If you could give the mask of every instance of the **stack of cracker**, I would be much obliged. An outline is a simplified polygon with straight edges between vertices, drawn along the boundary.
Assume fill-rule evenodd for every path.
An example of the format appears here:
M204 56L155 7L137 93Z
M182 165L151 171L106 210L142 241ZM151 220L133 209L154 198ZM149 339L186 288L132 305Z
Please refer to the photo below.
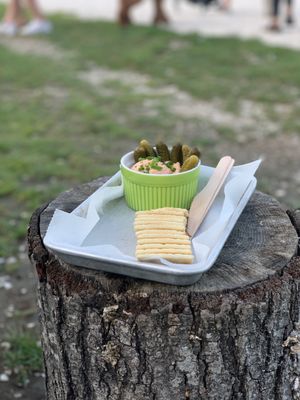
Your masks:
M156 258L163 258L172 262L177 263L189 264L193 262L193 257L190 238L186 232L188 213L187 209L175 208L167 208L169 207L146 211L140 211L136 212L134 227L137 239L136 255L137 259L145 261Z

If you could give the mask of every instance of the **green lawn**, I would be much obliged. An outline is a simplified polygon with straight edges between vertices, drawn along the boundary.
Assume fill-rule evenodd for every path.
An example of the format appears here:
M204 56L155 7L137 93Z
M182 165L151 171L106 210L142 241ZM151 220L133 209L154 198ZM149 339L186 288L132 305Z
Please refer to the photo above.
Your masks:
M1 136L0 147L1 162L0 177L0 257L14 255L19 243L24 240L28 219L35 208L54 197L60 192L79 183L91 180L101 175L110 175L117 170L120 157L124 152L133 149L139 139L145 137L153 141L162 137L171 144L179 140L201 147L204 155L203 163L215 163L219 156L218 144L234 142L238 132L229 124L223 126L208 122L203 118L187 117L169 108L170 96L162 88L176 87L178 91L191 95L196 101L209 102L221 101L224 112L238 115L240 102L245 99L259 105L271 121L278 125L286 137L299 131L300 57L297 52L267 47L255 41L243 41L235 39L205 39L194 35L180 36L154 28L134 27L121 29L113 23L97 22L81 22L68 17L57 16L53 18L55 28L54 33L45 39L37 39L38 45L50 43L61 54L45 55L17 50L6 41L0 45L0 132ZM99 69L125 71L125 79L107 79L100 84L91 84L80 78L82 72ZM147 91L135 90L140 84L134 82L136 76L142 78L147 75ZM279 116L275 109L275 105L286 106L287 112ZM126 70L137 74L130 77L126 80Z
M28 378L35 372L39 372L43 370L42 351L40 346L38 345L34 335L27 333L21 333L11 332L10 336L6 339L10 346L9 350L4 351L1 357L3 358L2 362L5 367L13 371L15 376L16 376L16 380L19 385L25 385Z
M92 61L98 65L104 65L114 69L129 69L148 74L164 83L175 84L180 88L200 98L207 99L224 96L231 102L235 102L241 97L267 102L290 101L298 98L300 81L299 66L299 53L288 50L267 47L256 41L243 41L236 39L212 39L202 38L196 35L179 36L153 28L131 27L125 30L112 23L86 22L74 23L73 19L63 18L56 20L56 29L51 39L65 49L74 50L82 56L76 61L76 67L83 68L87 65L85 60ZM292 94L284 89L298 87L298 91ZM282 87L282 93L277 92Z

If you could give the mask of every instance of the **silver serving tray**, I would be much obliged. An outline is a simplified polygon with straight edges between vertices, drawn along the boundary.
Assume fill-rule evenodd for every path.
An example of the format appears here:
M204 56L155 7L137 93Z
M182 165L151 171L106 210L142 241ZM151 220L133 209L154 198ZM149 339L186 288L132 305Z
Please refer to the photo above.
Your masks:
M124 275L132 277L176 285L190 285L196 282L204 272L211 268L219 255L226 241L250 198L255 190L257 181L254 176L245 191L242 195L233 213L228 221L224 230L215 243L206 260L204 265L195 264L185 265L178 265L174 264L171 266L153 262L140 262L135 259L127 260L114 256L95 254L94 246L96 240L101 240L101 234L100 227L95 226L84 242L85 247L72 246L61 243L54 243L47 240L47 235L44 239L45 246L56 254L64 262L90 269ZM76 208L71 214L82 216L88 206L91 199L95 194L95 192ZM121 180L119 171L96 192L104 188L119 185ZM111 232L105 231L105 239L109 244L109 238L116 233L116 225L113 220L114 214L106 216L112 220L111 228ZM206 183L209 175L213 172L213 168L202 166L202 172L206 170L206 179L203 179L203 172L199 185L199 191ZM126 206L119 203L119 206L127 207L128 212L128 218L126 224L134 219L134 212ZM129 243L125 240L122 244L124 250ZM124 197L117 201L125 203ZM131 247L134 240L131 235Z

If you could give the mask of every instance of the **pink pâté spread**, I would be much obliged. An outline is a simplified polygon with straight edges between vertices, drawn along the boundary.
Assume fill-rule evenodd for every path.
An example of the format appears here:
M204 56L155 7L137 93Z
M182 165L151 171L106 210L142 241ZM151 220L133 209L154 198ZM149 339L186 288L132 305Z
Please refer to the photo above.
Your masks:
M180 164L179 162L173 163L172 161L168 161L164 162L160 160L160 157L147 157L149 158L142 159L140 160L131 167L132 170L143 173L148 174L175 174L180 172Z

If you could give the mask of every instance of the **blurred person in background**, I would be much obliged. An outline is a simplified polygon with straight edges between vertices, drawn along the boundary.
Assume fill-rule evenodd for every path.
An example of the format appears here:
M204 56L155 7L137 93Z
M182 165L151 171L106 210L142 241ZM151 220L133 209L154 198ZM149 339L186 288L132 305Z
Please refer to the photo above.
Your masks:
M20 0L10 0L7 6L3 20L0 24L0 34L9 36L13 36L20 32L21 35L25 35L47 34L51 32L52 28L52 24L45 18L40 9L36 1L37 0L26 0L27 7L33 19L26 24L26 18L24 17L22 5L24 3Z
M269 26L268 27L269 30L274 31L280 31L280 24L279 20L280 8L281 0L272 0L271 5L271 22ZM290 25L294 23L293 14L292 4L292 0L286 0L286 18L285 20L288 25Z
M219 6L222 11L229 11L231 7L231 0L223 0L219 2Z
M119 12L118 19L119 23L124 26L130 24L131 22L129 14L131 7L141 2L141 0L120 0ZM155 24L167 23L169 21L168 20L163 10L162 6L163 0L153 0L154 2L155 8L155 12L153 22Z
M207 7L214 4L222 11L229 11L231 7L231 0L187 0L192 3L201 5Z

